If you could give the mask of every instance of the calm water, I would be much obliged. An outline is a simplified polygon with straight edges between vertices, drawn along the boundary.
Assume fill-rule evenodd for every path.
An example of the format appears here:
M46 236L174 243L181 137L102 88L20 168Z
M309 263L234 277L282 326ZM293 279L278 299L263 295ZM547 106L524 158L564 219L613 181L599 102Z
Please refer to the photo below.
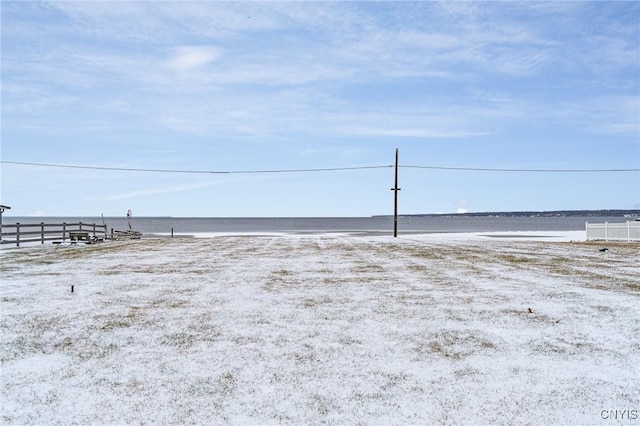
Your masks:
M145 234L169 233L173 227L175 233L236 232L274 232L283 231L287 232L376 231L393 231L393 217L339 218L183 218L161 217L134 217L131 221L132 228ZM416 231L421 232L479 232L502 231L576 231L585 229L585 222L623 222L633 219L620 217L473 217L459 216L461 217L400 217L398 221L398 229L402 232ZM3 217L4 224L26 223L72 223L77 222L102 224L101 217ZM109 229L124 230L128 229L127 219L123 217L115 218L107 216L104 220Z

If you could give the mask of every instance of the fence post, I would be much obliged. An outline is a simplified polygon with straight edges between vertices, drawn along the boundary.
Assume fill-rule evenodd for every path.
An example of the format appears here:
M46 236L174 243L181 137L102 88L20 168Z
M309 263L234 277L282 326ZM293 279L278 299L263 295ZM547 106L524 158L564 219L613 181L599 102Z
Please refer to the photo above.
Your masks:
M80 222L78 223L79 227L78 230L81 231L82 231L82 222Z
M62 227L63 238L62 236L63 242L66 241L66 222L63 222L62 226L63 228Z
M627 221L627 241L628 243L631 242L631 236L630 221Z
M93 235L94 239L96 235L96 225L97 224L93 223Z
M16 244L18 248L20 245L20 223L16 223Z
M45 235L44 226L44 222L41 222L41 244L44 244L44 233Z

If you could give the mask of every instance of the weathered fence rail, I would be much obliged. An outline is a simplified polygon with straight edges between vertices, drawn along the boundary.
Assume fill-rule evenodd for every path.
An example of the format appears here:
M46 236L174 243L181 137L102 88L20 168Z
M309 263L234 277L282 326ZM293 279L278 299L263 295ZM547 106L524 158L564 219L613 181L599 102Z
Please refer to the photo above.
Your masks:
M624 223L610 223L606 222L602 223L585 223L587 236L587 240L621 241L633 242L640 241L640 221L628 221Z
M0 244L13 244L19 247L22 243L39 243L43 244L47 241L64 241L76 239L80 236L85 235L94 239L108 239L108 234L106 225L92 224L79 222L75 223L65 223L13 224L2 224L0 227Z

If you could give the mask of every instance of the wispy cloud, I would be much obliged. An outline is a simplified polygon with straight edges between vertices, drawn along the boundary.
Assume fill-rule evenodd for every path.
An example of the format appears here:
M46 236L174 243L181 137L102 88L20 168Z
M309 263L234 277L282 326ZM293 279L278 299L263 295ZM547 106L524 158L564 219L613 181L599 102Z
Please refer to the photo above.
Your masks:
M562 143L576 147L582 139L624 147L637 144L640 47L637 22L639 2L175 2L70 2L2 2L2 122L3 156L21 159L36 155L44 162L72 157L86 163L101 161L119 165L133 159L155 167L162 163L185 169L220 163L239 169L289 157L304 163L359 162L374 150L401 143L440 151L440 158L486 155L487 160L500 156L505 163L520 161L523 152L546 160ZM161 199L152 195L196 192L216 183L175 184L175 179L138 182L135 190L121 180L122 193L109 193L110 200L136 198ZM629 156L601 148L611 157L609 164L630 162ZM566 148L566 163L589 155ZM467 144L478 151L450 149Z
M448 131L443 129L417 128L389 128L372 126L370 127L354 127L344 129L345 133L359 136L384 137L423 138L423 139L434 138L442 139L443 138L464 138L487 135L487 132L475 132L460 130L452 130Z
M210 64L214 62L221 54L221 50L215 47L201 46L179 46L181 47L172 48L171 51L172 56L167 62L167 66L171 69L183 72L195 70Z
M173 185L162 187L137 190L102 196L98 199L109 201L131 199L161 194L168 194L193 191L225 184L229 182L225 180L218 180L216 181L207 181L178 185Z
M500 76L549 79L546 73L566 67L567 56L574 57L572 38L565 41L551 40L551 32L566 14L589 9L589 5L542 6L538 5L434 3L411 8L403 4L381 3L386 13L383 19L364 3L295 4L265 3L170 3L118 3L118 7L92 2L50 4L46 7L66 14L73 30L55 29L60 32L77 31L105 46L100 51L70 40L68 44L55 46L55 55L33 62L16 51L2 64L24 78L2 82L22 91L21 106L6 101L3 106L8 113L18 108L49 112L53 105L65 105L57 111L79 109L86 113L126 114L127 122L203 132L222 126L223 131L246 133L246 123L254 123L256 132L263 132L269 122L279 123L283 116L307 126L312 123L299 121L311 105L315 116L334 114L337 121L342 114L353 112L342 88L352 85L383 82L394 97L394 86L416 81L435 90L444 81L453 97L438 99L445 109L462 98L465 89L500 84ZM582 37L581 44L598 53L599 59L587 54L580 55L580 64L608 75L637 61L634 47L624 43L612 29L606 34ZM29 93L27 88L39 85L19 83L33 76L47 76L46 93ZM315 106L328 88L333 97L320 114ZM389 104L384 105L390 117L405 113ZM77 127L92 122L78 113ZM185 39L203 40L201 45L182 44ZM514 19L519 14L527 14L529 20ZM286 93L293 89L300 93L293 98ZM168 93L178 95L180 100L166 98ZM562 28L569 36L579 31ZM115 49L114 39L125 49ZM448 26L438 24L445 18ZM405 131L408 136L419 132Z

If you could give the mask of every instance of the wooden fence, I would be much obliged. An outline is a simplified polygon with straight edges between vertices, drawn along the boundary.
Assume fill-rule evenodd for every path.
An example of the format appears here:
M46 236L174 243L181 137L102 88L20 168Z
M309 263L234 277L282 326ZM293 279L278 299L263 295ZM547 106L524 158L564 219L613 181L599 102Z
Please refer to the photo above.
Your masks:
M628 221L624 223L610 223L606 222L602 223L585 223L587 236L587 240L621 241L633 242L640 242L640 221Z
M59 223L21 224L19 223L7 225L3 224L0 227L0 244L14 244L19 247L23 243L39 243L43 244L47 241L71 241L80 239L91 238L92 240L103 239L108 239L108 234L106 225L79 223Z

